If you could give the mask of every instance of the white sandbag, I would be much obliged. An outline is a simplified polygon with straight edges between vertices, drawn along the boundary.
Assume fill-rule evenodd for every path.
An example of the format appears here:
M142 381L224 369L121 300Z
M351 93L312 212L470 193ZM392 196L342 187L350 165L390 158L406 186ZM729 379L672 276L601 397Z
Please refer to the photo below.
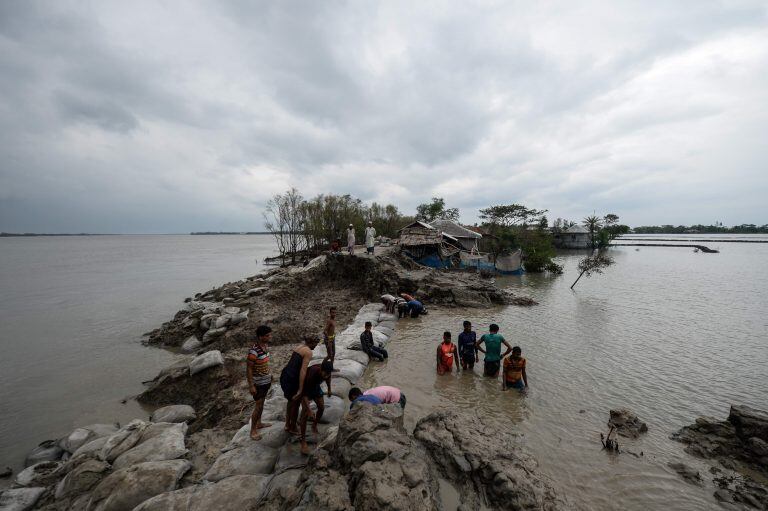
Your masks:
M334 425L339 423L339 422L346 412L348 405L346 405L345 400L337 396L324 396L324 411L319 424L330 424ZM313 400L310 404L310 409L315 413L317 409L316 405Z
M141 420L135 419L122 428L116 433L108 438L103 447L99 458L106 461L112 462L119 456L132 448L140 442L142 435L148 424Z
M256 508L266 488L272 477L267 475L243 475L229 477L216 483L205 483L162 494L145 501L132 511L207 511L221 509L243 510Z
M0 510L5 511L25 511L32 509L42 494L45 492L46 488L42 487L37 487L33 488L26 488L10 489L0 492Z
M158 409L153 412L149 421L156 423L162 422L169 423L175 423L188 422L196 418L195 409L188 405L170 405Z
M278 453L277 449L263 445L258 442L252 442L250 445L234 449L219 456L204 476L204 480L215 482L231 476L240 475L251 475L270 474L274 467Z
M57 500L87 492L103 479L110 468L109 464L100 460L90 459L80 464L66 475L58 484L55 491L55 497Z
M74 453L81 447L87 443L98 438L109 436L117 432L119 428L113 424L93 424L81 427L74 430L68 435L60 440L59 445L66 451L70 453Z
M159 494L175 490L181 477L191 468L191 464L185 460L172 460L168 461L155 461L137 464L114 472L101 481L92 492L87 507L88 511L130 511L143 502Z
M190 375L194 375L208 368L223 365L224 361L221 352L218 350L211 350L196 357L190 362L189 367Z
M274 422L271 426L258 430L262 438L257 441L251 440L250 435L251 424L250 421L245 425L236 433L228 444L222 449L222 453L238 448L248 446L253 443L258 443L265 446L273 448L278 448L284 444L287 440L289 435L285 430L285 426L284 422Z
M25 460L25 468L46 461L56 461L61 459L65 451L61 447L57 441L51 440L46 440L33 449L27 456Z
M182 457L188 452L185 446L185 442L184 438L186 430L186 424L185 423L174 424L158 435L143 441L135 447L127 451L115 459L112 467L117 470L144 462L172 460Z

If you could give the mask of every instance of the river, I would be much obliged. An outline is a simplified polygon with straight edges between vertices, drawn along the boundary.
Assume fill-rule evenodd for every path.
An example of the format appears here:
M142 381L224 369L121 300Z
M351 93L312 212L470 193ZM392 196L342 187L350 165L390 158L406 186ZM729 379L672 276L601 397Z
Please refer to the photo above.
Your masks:
M60 437L78 426L96 422L123 422L148 415L134 401L120 402L142 390L141 382L152 378L175 357L165 350L144 347L140 342L142 334L157 327L182 307L184 297L261 271L263 258L275 252L272 237L256 235L178 236L101 236L0 238L0 344L2 351L0 364L0 468L8 465L18 472L27 453L42 440ZM0 486L10 482L0 479Z
M724 418L732 402L768 408L768 244L723 243L718 254L694 253L690 248L612 248L616 263L603 274L582 279L572 292L578 253L559 256L566 272L563 276L529 275L499 279L499 283L541 302L535 307L501 307L485 310L436 309L418 320L400 320L387 363L372 363L362 384L395 384L408 395L406 418L412 428L417 418L441 407L450 407L496 421L523 435L524 443L570 501L591 509L718 509L709 486L698 488L682 481L666 464L678 460L695 467L709 480L708 465L683 453L683 445L668 439L669 434L703 414ZM149 379L174 359L173 353L140 345L141 335L171 318L186 296L262 271L261 260L275 249L267 236L107 236L63 238L0 238L0 345L3 349L0 366L0 464L19 468L26 453L41 440L61 436L75 427L93 422L124 421L147 414L132 401L122 404L120 400L141 391L141 381ZM532 387L527 395L500 391L499 384L472 373L437 377L434 370L434 351L444 329L459 334L462 319L471 319L480 334L494 321L511 344L522 346ZM622 441L622 447L644 456L602 453L599 441L611 408L630 407L648 424L649 432L637 441Z
M400 320L395 339L389 344L390 360L371 364L363 385L389 384L401 387L408 397L407 420L412 428L417 418L438 408L451 408L479 415L522 434L527 447L569 500L586 508L625 510L670 509L690 510L717 509L707 464L684 453L683 445L669 439L670 434L703 414L725 419L732 402L768 409L768 269L768 245L722 244L719 254L696 253L686 248L612 248L615 264L602 274L583 279L570 291L580 254L558 257L565 268L564 276L530 275L502 279L498 282L539 301L540 306L476 310L436 309L416 320ZM483 358L473 374L436 376L434 352L444 330L452 331L455 340L464 319L472 321L480 335L495 321L511 345L520 345L527 360L531 390L524 396L515 391L501 392L499 382L480 377ZM617 456L601 451L599 433L605 432L610 408L628 407L648 424L649 432L636 441L620 439L621 446L643 457L624 453ZM685 483L666 463L680 460L699 470L707 485L701 488Z

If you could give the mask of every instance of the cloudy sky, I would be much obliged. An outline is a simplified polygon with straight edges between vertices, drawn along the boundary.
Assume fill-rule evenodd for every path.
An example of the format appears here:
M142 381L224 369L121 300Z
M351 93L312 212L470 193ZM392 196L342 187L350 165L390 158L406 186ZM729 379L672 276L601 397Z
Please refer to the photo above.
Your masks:
M452 2L214 1L88 2L3 0L0 11L0 231L165 233L198 230L261 230L263 204L272 195L295 185L306 197L321 193L352 193L365 201L392 202L410 214L417 204L437 195L461 210L464 222L475 222L478 208L512 201L550 210L550 216L578 219L592 212L617 214L629 225L664 223L768 223L768 13L765 1L674 1Z

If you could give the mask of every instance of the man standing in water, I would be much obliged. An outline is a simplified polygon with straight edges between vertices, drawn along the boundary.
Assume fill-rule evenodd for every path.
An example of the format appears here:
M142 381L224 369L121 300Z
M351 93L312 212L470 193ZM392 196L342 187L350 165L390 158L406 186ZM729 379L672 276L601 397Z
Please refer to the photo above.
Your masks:
M355 232L353 224L349 224L347 232L347 250L350 255L354 255L355 237Z
M287 400L285 430L292 434L299 434L297 427L298 413L301 402L300 400L303 394L308 365L311 360L313 351L319 342L319 336L312 334L304 336L303 343L294 349L288 362L281 372L280 383L284 396Z
M374 239L376 235L376 231L371 222L370 220L365 230L365 241L366 249L368 254L373 255L374 253L374 248L375 244Z
M458 337L458 345L462 369L466 371L467 369L472 370L478 359L478 350L476 345L477 341L475 332L471 330L471 323L468 321L463 321L463 330Z
M334 367L330 361L326 360L319 364L308 367L301 397L300 440L301 448L301 453L307 455L310 453L306 440L306 428L310 415L310 400L314 401L317 407L313 420L312 430L316 435L318 431L317 423L318 424L324 412L324 405L323 392L320 386L321 383L330 379Z
M257 430L270 426L271 424L261 422L264 403L272 381L272 377L269 368L269 358L268 343L271 338L271 328L265 325L260 325L256 331L256 343L249 349L247 357L247 380L250 392L255 402L255 406L251 416L251 428L250 435L253 440L260 440L261 436Z
M438 346L436 354L437 368L437 374L442 375L451 372L458 351L455 344L451 342L451 333L447 331L443 334L443 342ZM459 373L459 366L456 362L456 372Z
M512 388L517 389L521 391L528 387L526 368L526 359L521 356L521 348L517 346L512 348L511 356L505 358L503 362L503 370L502 389L505 390Z
M482 335L477 344L478 349L485 354L484 363L484 375L490 377L497 377L500 369L500 362L502 358L507 356L511 352L511 348L504 338L498 333L499 329L498 324L491 324L489 328L490 333ZM506 347L506 351L501 356L501 347L502 343ZM485 349L481 346L485 343Z

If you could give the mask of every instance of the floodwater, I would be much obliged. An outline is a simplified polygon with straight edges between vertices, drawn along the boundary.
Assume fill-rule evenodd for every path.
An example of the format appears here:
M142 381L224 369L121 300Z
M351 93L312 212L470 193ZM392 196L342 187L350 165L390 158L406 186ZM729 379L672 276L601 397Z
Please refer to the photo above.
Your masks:
M436 309L416 320L401 320L389 348L390 360L371 364L362 383L366 386L389 384L401 387L407 396L406 423L413 428L417 419L436 409L447 408L478 415L522 434L527 448L569 501L584 508L620 510L676 509L685 510L720 509L714 498L709 464L685 454L682 444L670 440L668 435L705 414L725 419L733 402L768 409L768 245L723 243L718 254L695 253L688 248L611 248L616 263L603 274L581 279L572 292L570 288L581 254L573 253L559 257L566 270L563 276L529 275L499 279L499 283L538 300L540 305L528 308L510 306L486 310ZM500 382L481 377L482 356L474 374L436 376L434 352L444 330L452 331L455 340L464 319L472 321L479 335L494 321L511 345L520 345L528 362L529 392L501 391ZM610 408L628 407L648 424L649 432L637 440L620 439L621 448L628 451L615 456L601 450L599 434L605 431ZM699 470L706 483L702 488L686 483L666 465L679 460Z
M96 422L124 422L147 414L133 400L121 405L121 400L142 391L141 382L151 379L175 358L171 352L141 346L141 336L171 318L183 305L183 298L227 282L241 279L263 270L262 258L274 253L273 239L267 236L199 236L179 235L175 236L119 236L0 238L0 408L0 468L7 465L19 470L27 453L42 440L60 437L78 426Z

